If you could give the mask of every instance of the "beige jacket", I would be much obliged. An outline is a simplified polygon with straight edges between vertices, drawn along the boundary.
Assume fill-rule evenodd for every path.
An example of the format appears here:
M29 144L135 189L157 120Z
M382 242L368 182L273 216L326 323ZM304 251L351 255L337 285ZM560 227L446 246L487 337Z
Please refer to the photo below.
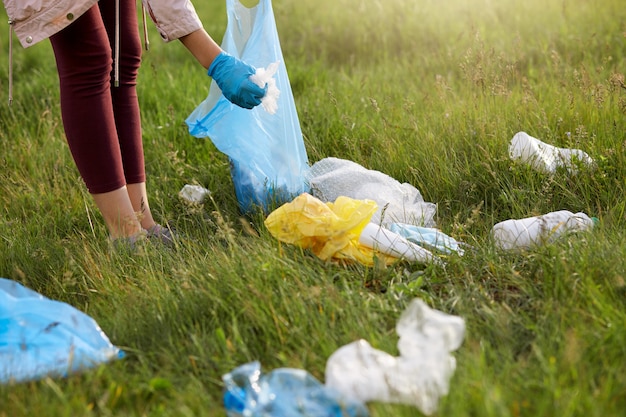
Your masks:
M50 37L70 24L95 4L99 0L3 0L4 5L11 25L22 46L26 48ZM144 5L162 37L166 41L177 39L203 27L190 0L142 0Z

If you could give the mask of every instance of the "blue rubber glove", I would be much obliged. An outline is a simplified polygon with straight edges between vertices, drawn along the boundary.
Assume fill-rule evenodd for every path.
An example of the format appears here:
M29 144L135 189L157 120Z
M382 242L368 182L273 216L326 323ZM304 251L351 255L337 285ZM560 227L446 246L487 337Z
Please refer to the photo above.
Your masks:
M221 90L223 95L231 102L243 108L250 109L260 104L267 90L267 84L263 89L248 79L250 76L255 74L255 68L245 63L239 59L225 52L221 52L213 61L208 70L208 74L217 84Z

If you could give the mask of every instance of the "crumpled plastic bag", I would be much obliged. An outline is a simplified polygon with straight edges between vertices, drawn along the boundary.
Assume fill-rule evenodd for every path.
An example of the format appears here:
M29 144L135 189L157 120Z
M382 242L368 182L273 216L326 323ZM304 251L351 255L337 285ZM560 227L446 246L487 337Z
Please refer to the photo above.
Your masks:
M260 364L257 360L240 366L226 374L222 378L225 385L224 402L228 417L366 417L370 414L364 404L360 402L344 398L336 391L322 384L306 371L292 368L280 368L262 375Z
M578 232L591 230L595 225L598 219L594 217L589 217L586 213L580 212L574 213L568 210L559 210L541 215L519 219L509 219L498 223L493 226L490 234L496 247L503 250L524 250L544 244L551 243L567 235Z
M256 71L254 75L250 76L250 80L262 88L267 87L265 95L261 100L261 105L264 109L264 110L270 114L276 114L278 107L278 100L280 96L280 90L279 90L274 76L278 70L279 62L275 62L270 64L269 64L267 68L256 68Z
M591 167L594 163L593 159L584 151L577 149L560 148L546 143L536 138L529 135L525 132L518 132L513 137L509 146L509 154L512 160L517 160L528 165L537 171L550 174L555 173L558 167L564 167L570 174L574 174L578 171L577 163Z
M340 197L333 203L325 203L307 193L303 193L292 201L284 204L269 214L263 223L274 237L283 242L296 245L305 249L309 249L322 260L338 259L353 260L368 265L373 265L375 254L373 250L366 248L358 243L359 237L362 231L368 223L377 206L374 201L366 200L356 200L345 197ZM385 260L392 263L395 258L389 258Z
M346 398L366 403L376 401L391 403L400 403L417 407L423 414L430 415L437 411L440 397L449 394L449 381L456 368L456 358L450 354L459 348L465 336L465 321L460 317L451 315L429 308L421 299L414 299L402 314L396 326L396 330L399 336L398 347L400 355L395 357L383 351L376 350L365 340L356 341L340 348L329 357L325 372L326 386L333 388Z
M112 345L108 338L93 319L70 305L49 299L11 280L0 278L0 383L19 382L40 379L47 376L58 377L81 371L124 356L123 351Z
M320 160L313 164L305 176L310 186L310 193L324 202L334 201L340 196L344 196L359 200L372 200L377 203L378 208L371 218L371 222L378 224L388 229L392 222L405 223L428 227L435 227L434 217L437 209L435 203L425 202L419 190L409 183L401 183L388 175L378 171L367 169L355 162L333 157L329 157Z
M370 222L372 214L377 208L377 204L370 200L357 200L347 197L340 196L333 202L326 203L307 193L303 193L292 201L284 204L269 214L265 221L266 228L278 240L310 250L322 260L340 260L355 261L368 266L374 265L377 259L387 266L402 259L427 263L440 262L429 251L414 244L394 233Z

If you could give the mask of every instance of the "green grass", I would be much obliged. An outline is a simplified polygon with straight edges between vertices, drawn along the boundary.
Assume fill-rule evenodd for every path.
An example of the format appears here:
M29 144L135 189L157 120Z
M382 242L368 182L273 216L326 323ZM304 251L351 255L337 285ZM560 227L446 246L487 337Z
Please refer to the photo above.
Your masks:
M241 364L258 359L266 372L282 366L305 369L323 382L326 360L336 349L361 337L377 348L396 354L395 322L410 300L419 296L432 307L466 319L467 335L456 356L458 366L437 416L621 416L626 408L626 241L625 237L626 119L626 10L620 0L592 1L389 0L373 2L275 0L274 11L310 163L330 155L348 159L418 187L426 201L438 203L437 227L476 248L462 257L449 257L446 268L403 263L384 268L325 263L308 252L277 242L263 227L263 218L240 219L227 160L209 141L190 137L183 121L208 92L209 78L179 43L164 44L150 25L151 49L145 55L139 84L151 205L160 221L171 221L188 239L176 252L149 247L134 256L110 253L104 224L71 159L61 126L55 65L49 42L24 50L14 43L14 106L0 106L0 276L18 281L51 298L71 304L93 317L113 342L127 352L126 358L78 375L0 387L0 416L223 416L221 375ZM508 218L528 216L561 209L582 211L601 219L594 231L519 254L497 252L488 238L492 224ZM561 171L549 177L510 160L506 151L512 135L521 130L557 146L583 149L597 161L597 169L573 176ZM195 3L208 31L219 41L227 24L223 2ZM198 183L212 190L213 200L201 206L185 205L176 195L185 183ZM414 407L371 403L372 416L411 416L419 414ZM0 68L8 68L7 37L0 42ZM0 71L0 96L7 99L7 71Z

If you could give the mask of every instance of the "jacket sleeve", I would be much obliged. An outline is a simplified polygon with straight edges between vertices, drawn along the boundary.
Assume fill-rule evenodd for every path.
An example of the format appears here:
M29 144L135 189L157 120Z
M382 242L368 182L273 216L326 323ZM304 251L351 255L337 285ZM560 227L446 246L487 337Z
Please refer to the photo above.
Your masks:
M145 7L156 26L163 40L168 42L189 34L203 27L192 3L188 0L142 0Z

